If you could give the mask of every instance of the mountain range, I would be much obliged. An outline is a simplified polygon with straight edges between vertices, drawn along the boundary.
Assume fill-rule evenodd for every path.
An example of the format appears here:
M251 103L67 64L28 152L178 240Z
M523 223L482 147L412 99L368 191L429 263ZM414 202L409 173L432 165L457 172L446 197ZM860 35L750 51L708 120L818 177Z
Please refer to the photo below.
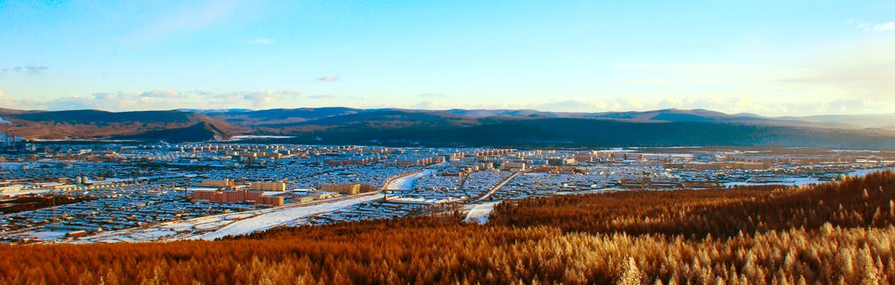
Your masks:
M795 117L766 117L750 114L728 114L701 109L689 110L670 109L638 112L614 112L592 113L548 112L533 110L467 110L361 109L338 107L255 110L238 109L218 110L190 110L111 112L95 110L39 111L0 109L0 118L10 122L18 136L34 140L123 140L180 142L218 140L226 140L236 135L261 136L287 136L266 141L298 143L425 146L564 147L650 146L681 146L704 145L735 146L778 146L895 149L895 122L895 114L877 115L842 115Z

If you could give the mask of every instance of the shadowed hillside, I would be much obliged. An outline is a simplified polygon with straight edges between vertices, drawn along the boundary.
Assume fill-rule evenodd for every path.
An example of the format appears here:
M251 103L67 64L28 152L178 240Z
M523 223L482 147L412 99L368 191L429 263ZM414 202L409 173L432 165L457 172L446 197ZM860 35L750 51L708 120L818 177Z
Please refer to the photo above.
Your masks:
M424 110L320 108L319 109L269 110L249 112L213 113L209 115L255 129L256 134L271 134L296 136L290 142L307 143L451 146L545 146L568 147L716 145L739 146L811 146L849 148L895 148L895 133L884 130L841 129L836 126L790 120L779 120L751 115L730 115L704 110L680 110L674 109L640 112L594 113L568 113L527 110L464 110L428 111Z
M129 139L152 140L189 141L201 141L211 139L210 132L201 130L197 125L213 125L215 136L226 137L243 132L245 128L236 126L216 118L212 118L198 113L190 113L178 111L156 111L110 112L95 110L45 111L19 111L1 110L0 115L15 124L17 135L31 139L48 139L52 140L67 139Z
M277 142L320 144L346 144L414 146L566 147L653 146L713 145L724 146L781 146L880 149L895 149L895 131L883 129L863 129L787 119L777 119L748 115L731 115L704 110L680 110L674 109L640 112L594 113L568 113L525 110L450 110L442 111L391 109L359 109L333 107L291 109L210 111L165 111L109 112L93 110L55 111L22 111L1 109L0 116L14 122L20 136L33 139L96 139L127 138L143 140L165 139L168 134L178 136L167 138L172 141L201 141L209 139L209 131L221 138L237 135L277 135L295 137ZM215 130L199 131L193 136L183 129L203 122L213 126Z
M200 122L191 126L179 128L150 131L143 133L134 135L117 137L118 139L151 141L162 140L172 143L199 141L220 140L228 138L230 135L207 122Z
M601 119L557 118L476 118L451 117L417 114L399 116L381 113L369 113L355 118L337 117L297 124L269 126L265 131L297 137L290 141L304 143L412 145L441 146L532 146L574 147L715 145L738 146L795 146L886 149L895 147L895 137L889 132L785 126L776 126L687 121L677 122L637 122ZM419 119L427 116L432 118Z

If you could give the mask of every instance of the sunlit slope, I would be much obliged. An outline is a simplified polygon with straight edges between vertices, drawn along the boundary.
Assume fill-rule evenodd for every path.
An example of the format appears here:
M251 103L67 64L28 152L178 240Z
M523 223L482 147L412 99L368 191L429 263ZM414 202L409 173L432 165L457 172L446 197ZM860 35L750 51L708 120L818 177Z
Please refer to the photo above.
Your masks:
M722 283L735 284L887 284L895 280L895 233L892 197L895 193L895 174L879 173L858 179L797 189L752 189L707 191L639 192L533 199L497 207L491 221L485 225L463 223L458 216L426 217L338 224L318 227L279 228L241 238L218 241L184 241L167 243L66 245L0 246L0 284L98 284L138 284L148 282L183 284L471 284L555 283L572 284L685 284Z

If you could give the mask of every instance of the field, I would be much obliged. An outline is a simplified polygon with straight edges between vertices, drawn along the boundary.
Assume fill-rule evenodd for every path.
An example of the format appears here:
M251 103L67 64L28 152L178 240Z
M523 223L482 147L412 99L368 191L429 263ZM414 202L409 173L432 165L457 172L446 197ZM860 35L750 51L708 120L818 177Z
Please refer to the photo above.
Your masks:
M882 172L838 182L799 188L747 188L728 190L693 190L658 192L627 192L529 199L498 204L485 225L462 222L460 214L338 224L313 227L282 227L246 236L216 241L183 241L164 243L0 246L0 284L447 284L853 284L887 284L895 282L895 204L895 173Z

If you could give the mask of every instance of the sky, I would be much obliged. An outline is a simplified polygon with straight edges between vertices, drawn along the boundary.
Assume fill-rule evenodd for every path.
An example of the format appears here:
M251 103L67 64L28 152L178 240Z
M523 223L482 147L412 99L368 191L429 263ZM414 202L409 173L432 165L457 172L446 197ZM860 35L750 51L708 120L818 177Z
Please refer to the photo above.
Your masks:
M55 110L68 109L137 110L250 108L255 109L342 106L362 108L473 109L529 109L578 112L632 111L676 108L780 116L895 113L895 1L721 0L656 1L496 1L306 1L220 0L198 1L0 1L0 108Z

